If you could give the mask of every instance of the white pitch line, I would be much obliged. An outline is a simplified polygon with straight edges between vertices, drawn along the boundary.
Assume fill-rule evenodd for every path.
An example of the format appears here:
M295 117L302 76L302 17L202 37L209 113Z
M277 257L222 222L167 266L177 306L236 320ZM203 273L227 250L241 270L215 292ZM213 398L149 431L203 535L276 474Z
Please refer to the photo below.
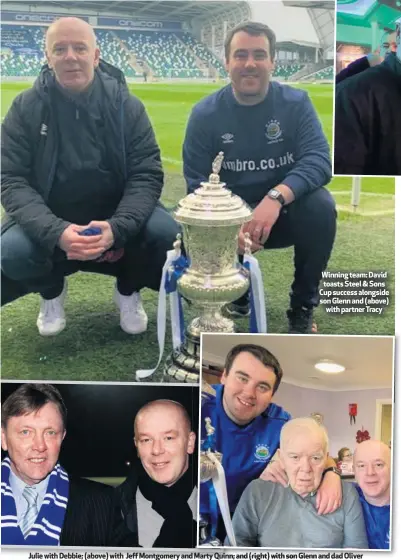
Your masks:
M354 210L347 207L340 206L336 206L337 210L339 210L355 215L366 217L381 216L394 214L395 210L370 211L366 212L354 211Z
M395 195L390 193L386 193L368 192L364 192L362 189L361 196L363 196L386 197L395 199ZM347 195L351 194L351 190L347 191L345 191L329 190L332 195L340 194L342 195L347 194Z
M176 165L182 165L182 161L180 160L175 159L164 156L162 156L162 160L166 161L166 162L175 164Z

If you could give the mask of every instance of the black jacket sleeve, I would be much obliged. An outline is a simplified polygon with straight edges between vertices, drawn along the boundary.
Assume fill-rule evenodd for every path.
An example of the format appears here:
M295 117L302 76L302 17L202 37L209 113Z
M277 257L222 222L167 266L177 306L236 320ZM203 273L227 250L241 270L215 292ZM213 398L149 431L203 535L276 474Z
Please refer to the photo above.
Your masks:
M360 176L366 174L366 169L369 163L370 154L372 154L372 125L374 109L370 99L369 85L361 83L359 74L340 84L337 88L335 106L334 170L335 174L356 175Z
M120 504L121 513L127 528L139 542L138 521L136 499L136 495L138 484L138 478L137 473L133 468L124 482L119 486L114 489L116 493Z
M34 156L33 144L34 140L30 135L28 122L30 118L28 103L23 103L23 95L19 95L14 101L5 118L2 128L2 146L1 161L2 173L1 177L2 193L2 204L8 216L17 223L32 240L50 253L54 250L60 236L69 223L53 214L40 194L30 183Z
M129 547L139 547L138 538L138 533L131 530L126 524L122 514L119 496L115 488L113 488L112 505L110 509L110 513L109 534L107 539L106 546Z
M160 153L150 121L143 105L137 98L131 96L125 101L124 110L124 118L127 176L124 194L113 216L108 220L111 225L115 240L115 247L122 247L128 239L136 236L153 211L161 194L163 183L163 174Z
M72 478L70 484L68 503L62 531L60 545L68 546L134 547L138 546L137 536L132 533L125 525L122 515L118 496L114 488L94 481Z

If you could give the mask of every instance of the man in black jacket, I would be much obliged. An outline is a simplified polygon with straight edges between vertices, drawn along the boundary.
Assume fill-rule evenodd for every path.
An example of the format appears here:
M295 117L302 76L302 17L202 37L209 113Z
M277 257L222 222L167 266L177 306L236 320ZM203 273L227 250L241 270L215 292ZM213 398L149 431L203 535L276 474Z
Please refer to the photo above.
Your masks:
M334 173L341 174L362 176L365 175L401 175L401 67L400 18L396 37L397 51L389 54L381 64L349 78L337 85L336 93L335 124Z
M392 53L396 52L395 32L388 35L387 39L378 50L367 55L357 59L352 62L346 67L339 71L335 78L336 85L348 78L356 75L383 62L384 58ZM383 55L379 52L382 51Z
M67 288L65 277L79 270L107 274L117 278L114 300L120 310L120 325L125 332L135 334L147 330L147 317L141 303L140 290L145 286L158 291L167 249L171 248L179 227L158 202L163 184L163 174L159 149L149 120L142 103L129 93L123 74L116 68L100 60L94 32L90 25L79 18L60 18L48 28L46 39L46 52L48 65L44 66L33 87L17 96L3 123L2 170L2 202L9 219L3 230L2 251L3 304L26 293L39 292L42 299L37 325L41 335L56 335L63 329L66 323L63 305Z
M40 546L138 546L137 538L126 527L123 521L116 491L111 487L88 480L69 477L57 460L65 434L67 411L59 391L50 384L24 384L12 393L2 405L2 449L8 453L1 466L1 505L2 509L1 532L2 545Z
M188 413L182 404L174 401L161 399L146 404L137 413L134 423L134 441L140 461L134 467L124 483L117 488L121 502L121 510L127 526L142 547L149 548L192 548L196 547L197 473L191 458L195 448L196 435L192 430Z

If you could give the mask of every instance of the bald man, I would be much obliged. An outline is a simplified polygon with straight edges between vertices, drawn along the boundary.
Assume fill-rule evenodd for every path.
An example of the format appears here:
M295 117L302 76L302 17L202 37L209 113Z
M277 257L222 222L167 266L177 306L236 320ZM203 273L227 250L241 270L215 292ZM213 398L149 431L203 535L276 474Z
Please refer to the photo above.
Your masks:
M191 424L188 413L181 403L167 400L156 400L147 404L138 411L134 423L134 441L140 462L132 471L128 478L118 489L121 499L121 507L127 526L135 535L140 545L146 548L192 548L196 546L197 471L190 460L195 448L196 435L191 429Z
M237 545L245 547L286 547L315 549L316 548L367 548L367 542L362 511L355 488L347 483L342 482L342 505L329 515L318 515L316 508L316 494L321 483L329 448L327 431L311 417L290 420L282 427L280 435L280 448L277 453L288 478L287 487L260 479L252 481L245 490L234 513L233 524Z
M67 290L66 276L79 271L94 272L113 276L117 279L113 299L120 311L120 326L127 334L139 334L147 329L147 316L141 302L140 291L144 286L158 291L166 252L172 246L179 228L159 202L163 184L163 174L159 149L143 103L129 92L123 73L115 67L101 60L93 28L80 18L66 17L58 20L49 27L46 36L46 52L47 62L33 86L16 97L3 123L2 172L2 202L8 217L2 236L2 304L28 293L37 291L41 297L37 326L41 336L55 336L67 326L64 305ZM96 294L96 277L92 288Z
M390 511L391 489L391 449L381 441L373 440L367 440L358 445L354 454L354 469L358 492L363 511L370 549L390 549Z

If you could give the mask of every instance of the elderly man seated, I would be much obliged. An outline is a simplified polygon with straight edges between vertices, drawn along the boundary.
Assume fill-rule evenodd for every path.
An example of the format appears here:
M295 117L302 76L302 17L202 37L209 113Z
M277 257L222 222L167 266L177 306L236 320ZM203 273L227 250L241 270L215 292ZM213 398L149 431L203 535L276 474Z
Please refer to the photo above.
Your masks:
M233 519L233 525L237 546L254 547L341 548L367 548L368 544L362 511L357 492L352 484L346 482L342 484L343 501L341 506L333 513L326 515L318 515L316 509L316 493L321 482L328 451L328 438L325 428L321 426L312 418L299 418L286 422L281 431L278 458L286 472L289 482L287 487L260 479L252 481L245 490L236 509Z

